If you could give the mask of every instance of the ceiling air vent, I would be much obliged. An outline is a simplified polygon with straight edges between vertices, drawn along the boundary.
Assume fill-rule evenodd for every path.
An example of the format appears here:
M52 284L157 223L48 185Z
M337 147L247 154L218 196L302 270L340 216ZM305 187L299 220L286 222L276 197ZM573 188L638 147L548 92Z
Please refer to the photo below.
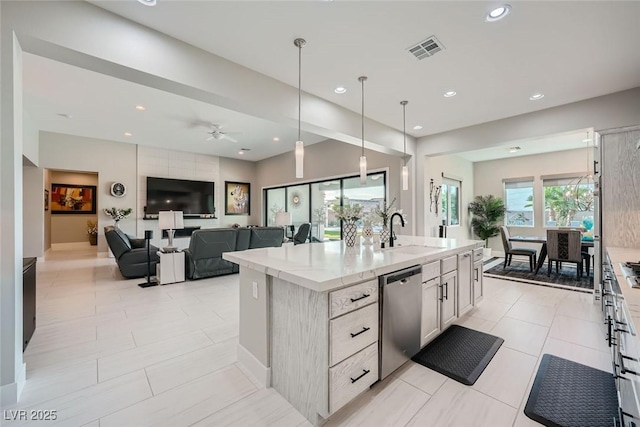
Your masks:
M423 41L407 49L409 53L419 60L432 56L436 53L446 48L437 40L435 36L431 36Z

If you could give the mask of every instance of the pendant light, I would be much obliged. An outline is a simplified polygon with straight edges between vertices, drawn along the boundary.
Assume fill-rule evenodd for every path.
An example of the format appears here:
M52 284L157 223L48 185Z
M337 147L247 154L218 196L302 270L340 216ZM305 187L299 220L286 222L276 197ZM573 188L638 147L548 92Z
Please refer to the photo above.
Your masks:
M404 164L403 165L401 174L402 182L402 190L404 191L408 190L408 183L409 175L407 163L406 158L406 106L409 102L405 100L400 102L402 106L403 110L403 160Z
M299 70L298 89L298 138L295 144L295 174L296 178L303 178L304 154L304 144L301 138L301 50L306 45L306 41L301 38L296 38L294 41L294 45L298 47L299 55L299 61L298 65Z
M368 78L365 76L361 76L357 79L361 82L362 92L362 142L361 155L359 164L360 170L360 179L361 185L365 185L367 182L367 162L366 157L364 151L364 83Z

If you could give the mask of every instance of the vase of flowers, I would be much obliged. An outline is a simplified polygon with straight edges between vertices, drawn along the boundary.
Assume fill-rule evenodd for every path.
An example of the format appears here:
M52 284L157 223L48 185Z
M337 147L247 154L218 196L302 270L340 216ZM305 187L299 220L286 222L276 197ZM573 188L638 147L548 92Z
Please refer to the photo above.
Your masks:
M117 208L113 207L111 208L105 208L104 210L105 214L112 218L115 221L114 226L119 229L119 221L129 216L132 212L132 208Z
M362 210L361 205L357 204L352 206L334 206L333 209L335 212L337 218L343 221L343 238L347 247L354 247L356 242L357 234L357 228L355 222L362 218Z
M395 203L396 199L395 198L387 205L386 200L382 202L382 206L377 206L373 212L379 217L382 224L382 229L380 233L380 241L381 247L384 247L385 243L389 241L390 235L388 226L390 217L392 216L395 211L393 207Z
M93 220L88 220L87 223L87 233L89 237L89 239L90 245L94 246L97 245L97 228L98 222Z

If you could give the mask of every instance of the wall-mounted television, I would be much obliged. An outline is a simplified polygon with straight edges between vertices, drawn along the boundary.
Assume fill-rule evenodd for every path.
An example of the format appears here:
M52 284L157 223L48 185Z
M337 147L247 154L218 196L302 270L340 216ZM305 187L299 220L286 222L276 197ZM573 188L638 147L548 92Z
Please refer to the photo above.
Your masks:
M166 211L170 210L179 211L183 211L185 217L198 217L204 215L212 215L215 213L214 208L214 182L148 177L147 178L147 184L146 215L156 215L161 211Z

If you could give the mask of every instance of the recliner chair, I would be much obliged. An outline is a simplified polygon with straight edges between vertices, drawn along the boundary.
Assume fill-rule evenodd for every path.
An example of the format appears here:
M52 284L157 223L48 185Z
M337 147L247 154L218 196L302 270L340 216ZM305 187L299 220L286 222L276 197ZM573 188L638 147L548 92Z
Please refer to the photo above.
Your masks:
M145 277L147 274L147 255L146 240L137 238L126 234L118 228L111 226L104 227L105 237L109 247L113 253L121 273L126 278L134 278ZM155 275L156 269L156 265L159 261L159 257L157 254L158 248L150 244L149 252L150 254L150 269L151 275Z

